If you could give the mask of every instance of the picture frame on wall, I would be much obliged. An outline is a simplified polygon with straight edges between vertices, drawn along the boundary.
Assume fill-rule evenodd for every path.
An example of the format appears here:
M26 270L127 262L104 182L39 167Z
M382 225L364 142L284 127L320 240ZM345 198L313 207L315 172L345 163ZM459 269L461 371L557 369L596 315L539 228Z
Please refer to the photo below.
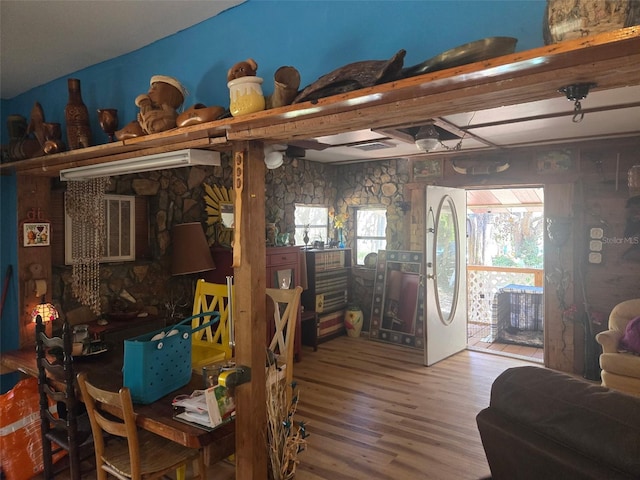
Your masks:
M563 149L561 150L555 150L541 153L536 156L535 161L537 173L542 174L556 174L566 172L572 170L574 166L574 153L570 150Z
M38 223L23 223L23 227L22 231L23 237L23 246L27 247L42 246L50 246L50 223L46 222L40 222Z
M412 166L412 173L413 181L429 181L443 178L443 159L420 159L418 160L414 160Z

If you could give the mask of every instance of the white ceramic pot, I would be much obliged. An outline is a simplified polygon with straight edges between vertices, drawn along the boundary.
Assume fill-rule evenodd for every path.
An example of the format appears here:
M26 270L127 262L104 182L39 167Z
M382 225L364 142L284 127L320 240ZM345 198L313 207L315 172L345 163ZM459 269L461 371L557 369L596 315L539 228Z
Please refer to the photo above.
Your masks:
M245 76L229 81L228 86L230 94L230 111L233 116L238 116L265 110L265 100L261 86L263 79L256 76Z

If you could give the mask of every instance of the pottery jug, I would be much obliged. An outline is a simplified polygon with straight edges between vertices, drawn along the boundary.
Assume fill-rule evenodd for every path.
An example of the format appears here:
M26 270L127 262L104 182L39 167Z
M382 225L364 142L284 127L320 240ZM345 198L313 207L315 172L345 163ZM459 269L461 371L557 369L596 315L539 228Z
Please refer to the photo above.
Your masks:
M92 138L88 110L82 99L80 85L80 80L71 78L68 81L68 91L69 95L68 102L65 109L65 116L68 146L71 150L88 147L92 145Z

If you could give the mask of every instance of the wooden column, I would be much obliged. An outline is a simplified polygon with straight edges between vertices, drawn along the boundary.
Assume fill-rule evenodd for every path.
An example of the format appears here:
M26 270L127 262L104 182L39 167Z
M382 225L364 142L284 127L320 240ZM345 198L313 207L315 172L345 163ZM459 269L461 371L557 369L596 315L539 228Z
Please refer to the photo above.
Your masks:
M234 188L236 192L236 212L234 241L235 281L235 317L236 347L235 352L237 364L251 367L251 382L236 387L237 416L236 421L236 478L244 480L264 480L267 476L265 371L266 349L266 316L265 287L266 283L265 210L265 170L263 146L262 141L238 142L233 150L234 174ZM242 168L242 175L237 179L238 168Z
M51 302L52 277L51 246L24 246L22 227L23 223L39 223L51 221L51 206L50 202L51 190L51 179L46 177L40 177L28 175L17 175L17 198L18 246L17 250L18 264L14 270L14 274L17 281L19 296L19 303L18 318L14 320L18 323L20 347L35 344L35 326L31 318L31 311L41 300L35 296L32 280L45 280L47 284L46 300ZM37 263L42 269L34 275L30 268ZM10 322L14 319L5 319Z

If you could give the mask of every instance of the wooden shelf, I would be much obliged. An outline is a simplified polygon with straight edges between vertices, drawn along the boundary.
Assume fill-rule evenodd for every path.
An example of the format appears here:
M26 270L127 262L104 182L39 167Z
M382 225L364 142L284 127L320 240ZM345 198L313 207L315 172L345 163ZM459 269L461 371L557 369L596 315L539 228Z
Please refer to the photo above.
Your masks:
M47 156L0 164L0 173L14 171L21 175L57 176L62 169L187 148L202 148L220 151L230 150L234 142L257 140L267 143L288 142L368 128L382 128L415 125L428 119L458 113L529 102L557 97L559 88L567 84L589 82L597 83L596 90L604 90L640 84L640 26L634 26L615 31L563 42L470 64L387 83L309 102L272 109L236 118L229 118L118 142Z

